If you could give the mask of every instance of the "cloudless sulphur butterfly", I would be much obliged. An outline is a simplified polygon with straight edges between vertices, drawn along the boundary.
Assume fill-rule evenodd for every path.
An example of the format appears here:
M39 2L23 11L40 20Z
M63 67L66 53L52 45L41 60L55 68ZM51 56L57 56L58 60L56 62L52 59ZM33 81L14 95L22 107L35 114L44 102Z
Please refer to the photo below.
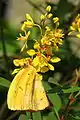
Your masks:
M20 70L14 78L10 86L8 93L7 100L8 108L12 110L22 110L35 111L42 110L49 106L49 102L44 89L42 83L42 76L36 72L36 70L33 66L29 65L28 67L25 67Z

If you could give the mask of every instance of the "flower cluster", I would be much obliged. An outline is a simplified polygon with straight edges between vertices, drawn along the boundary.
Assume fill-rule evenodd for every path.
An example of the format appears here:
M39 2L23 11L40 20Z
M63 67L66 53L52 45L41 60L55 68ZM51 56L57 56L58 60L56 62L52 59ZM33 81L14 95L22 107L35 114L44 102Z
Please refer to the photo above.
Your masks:
M26 65L32 65L36 70L38 72L44 73L50 70L54 70L54 66L50 63L56 63L60 61L61 59L55 56L54 51L54 49L58 51L59 47L59 45L62 45L62 40L64 37L64 35L62 29L59 29L59 18L57 17L52 18L53 20L54 27L53 30L50 26L46 25L47 21L52 17L52 13L50 13L51 9L51 6L48 6L46 9L46 13L41 15L40 17L40 21L41 25L34 23L33 19L32 18L29 14L26 14L26 19L24 23L22 24L21 29L24 34L24 37L20 32L20 37L17 38L17 40L21 40L24 41L24 44L21 50L22 53L25 49L26 51L26 55L30 56L28 58L16 59L13 61L16 67L17 66L23 67L24 65L28 66ZM28 49L27 42L31 33L30 29L31 30L34 27L36 26L40 29L41 33L41 35L40 40L36 40L34 41L34 45L32 49Z
M73 20L71 27L70 25L70 30L69 35L74 34L72 33L76 32L76 37L80 38L80 14L78 14L74 21Z

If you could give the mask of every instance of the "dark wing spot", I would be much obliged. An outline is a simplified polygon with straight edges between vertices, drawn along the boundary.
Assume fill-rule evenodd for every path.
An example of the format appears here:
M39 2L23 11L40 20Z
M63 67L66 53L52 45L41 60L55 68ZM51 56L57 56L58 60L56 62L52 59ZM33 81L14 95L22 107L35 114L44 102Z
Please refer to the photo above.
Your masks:
M20 85L19 87L23 92L23 89Z
M16 89L14 92L16 93Z
M43 100L43 98L39 99L42 100Z

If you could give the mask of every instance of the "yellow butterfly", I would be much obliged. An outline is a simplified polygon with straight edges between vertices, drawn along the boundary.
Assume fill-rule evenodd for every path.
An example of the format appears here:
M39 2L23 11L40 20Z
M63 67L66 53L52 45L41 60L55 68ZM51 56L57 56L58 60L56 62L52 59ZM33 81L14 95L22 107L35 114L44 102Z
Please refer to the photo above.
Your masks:
M21 110L36 111L42 110L48 107L49 106L49 102L44 89L42 83L42 76L36 72L36 69L32 66L30 65L27 67L22 68L14 78L10 86L8 93L7 100L8 108L12 110Z

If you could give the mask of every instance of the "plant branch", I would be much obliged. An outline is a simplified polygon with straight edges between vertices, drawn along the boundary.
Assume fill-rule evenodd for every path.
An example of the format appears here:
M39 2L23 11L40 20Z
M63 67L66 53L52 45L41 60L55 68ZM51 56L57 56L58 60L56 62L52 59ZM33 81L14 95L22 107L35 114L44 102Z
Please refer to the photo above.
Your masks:
M3 120L5 116L4 112L5 114L7 111L7 106L6 99L2 106L0 110L0 120Z
M40 7L35 4L35 3L30 0L26 0L26 2L27 2L35 8L40 12L43 14L44 14L44 13Z
M15 112L10 116L5 120L11 120L16 117L16 116L20 114L20 111L17 111Z
M4 29L1 25L0 31L1 35L1 39L0 37L2 43L2 47L4 59L6 67L6 69L8 73L9 79L11 77L9 67L8 59L7 55L5 42L4 35Z
M30 112L30 120L33 120L32 112Z

